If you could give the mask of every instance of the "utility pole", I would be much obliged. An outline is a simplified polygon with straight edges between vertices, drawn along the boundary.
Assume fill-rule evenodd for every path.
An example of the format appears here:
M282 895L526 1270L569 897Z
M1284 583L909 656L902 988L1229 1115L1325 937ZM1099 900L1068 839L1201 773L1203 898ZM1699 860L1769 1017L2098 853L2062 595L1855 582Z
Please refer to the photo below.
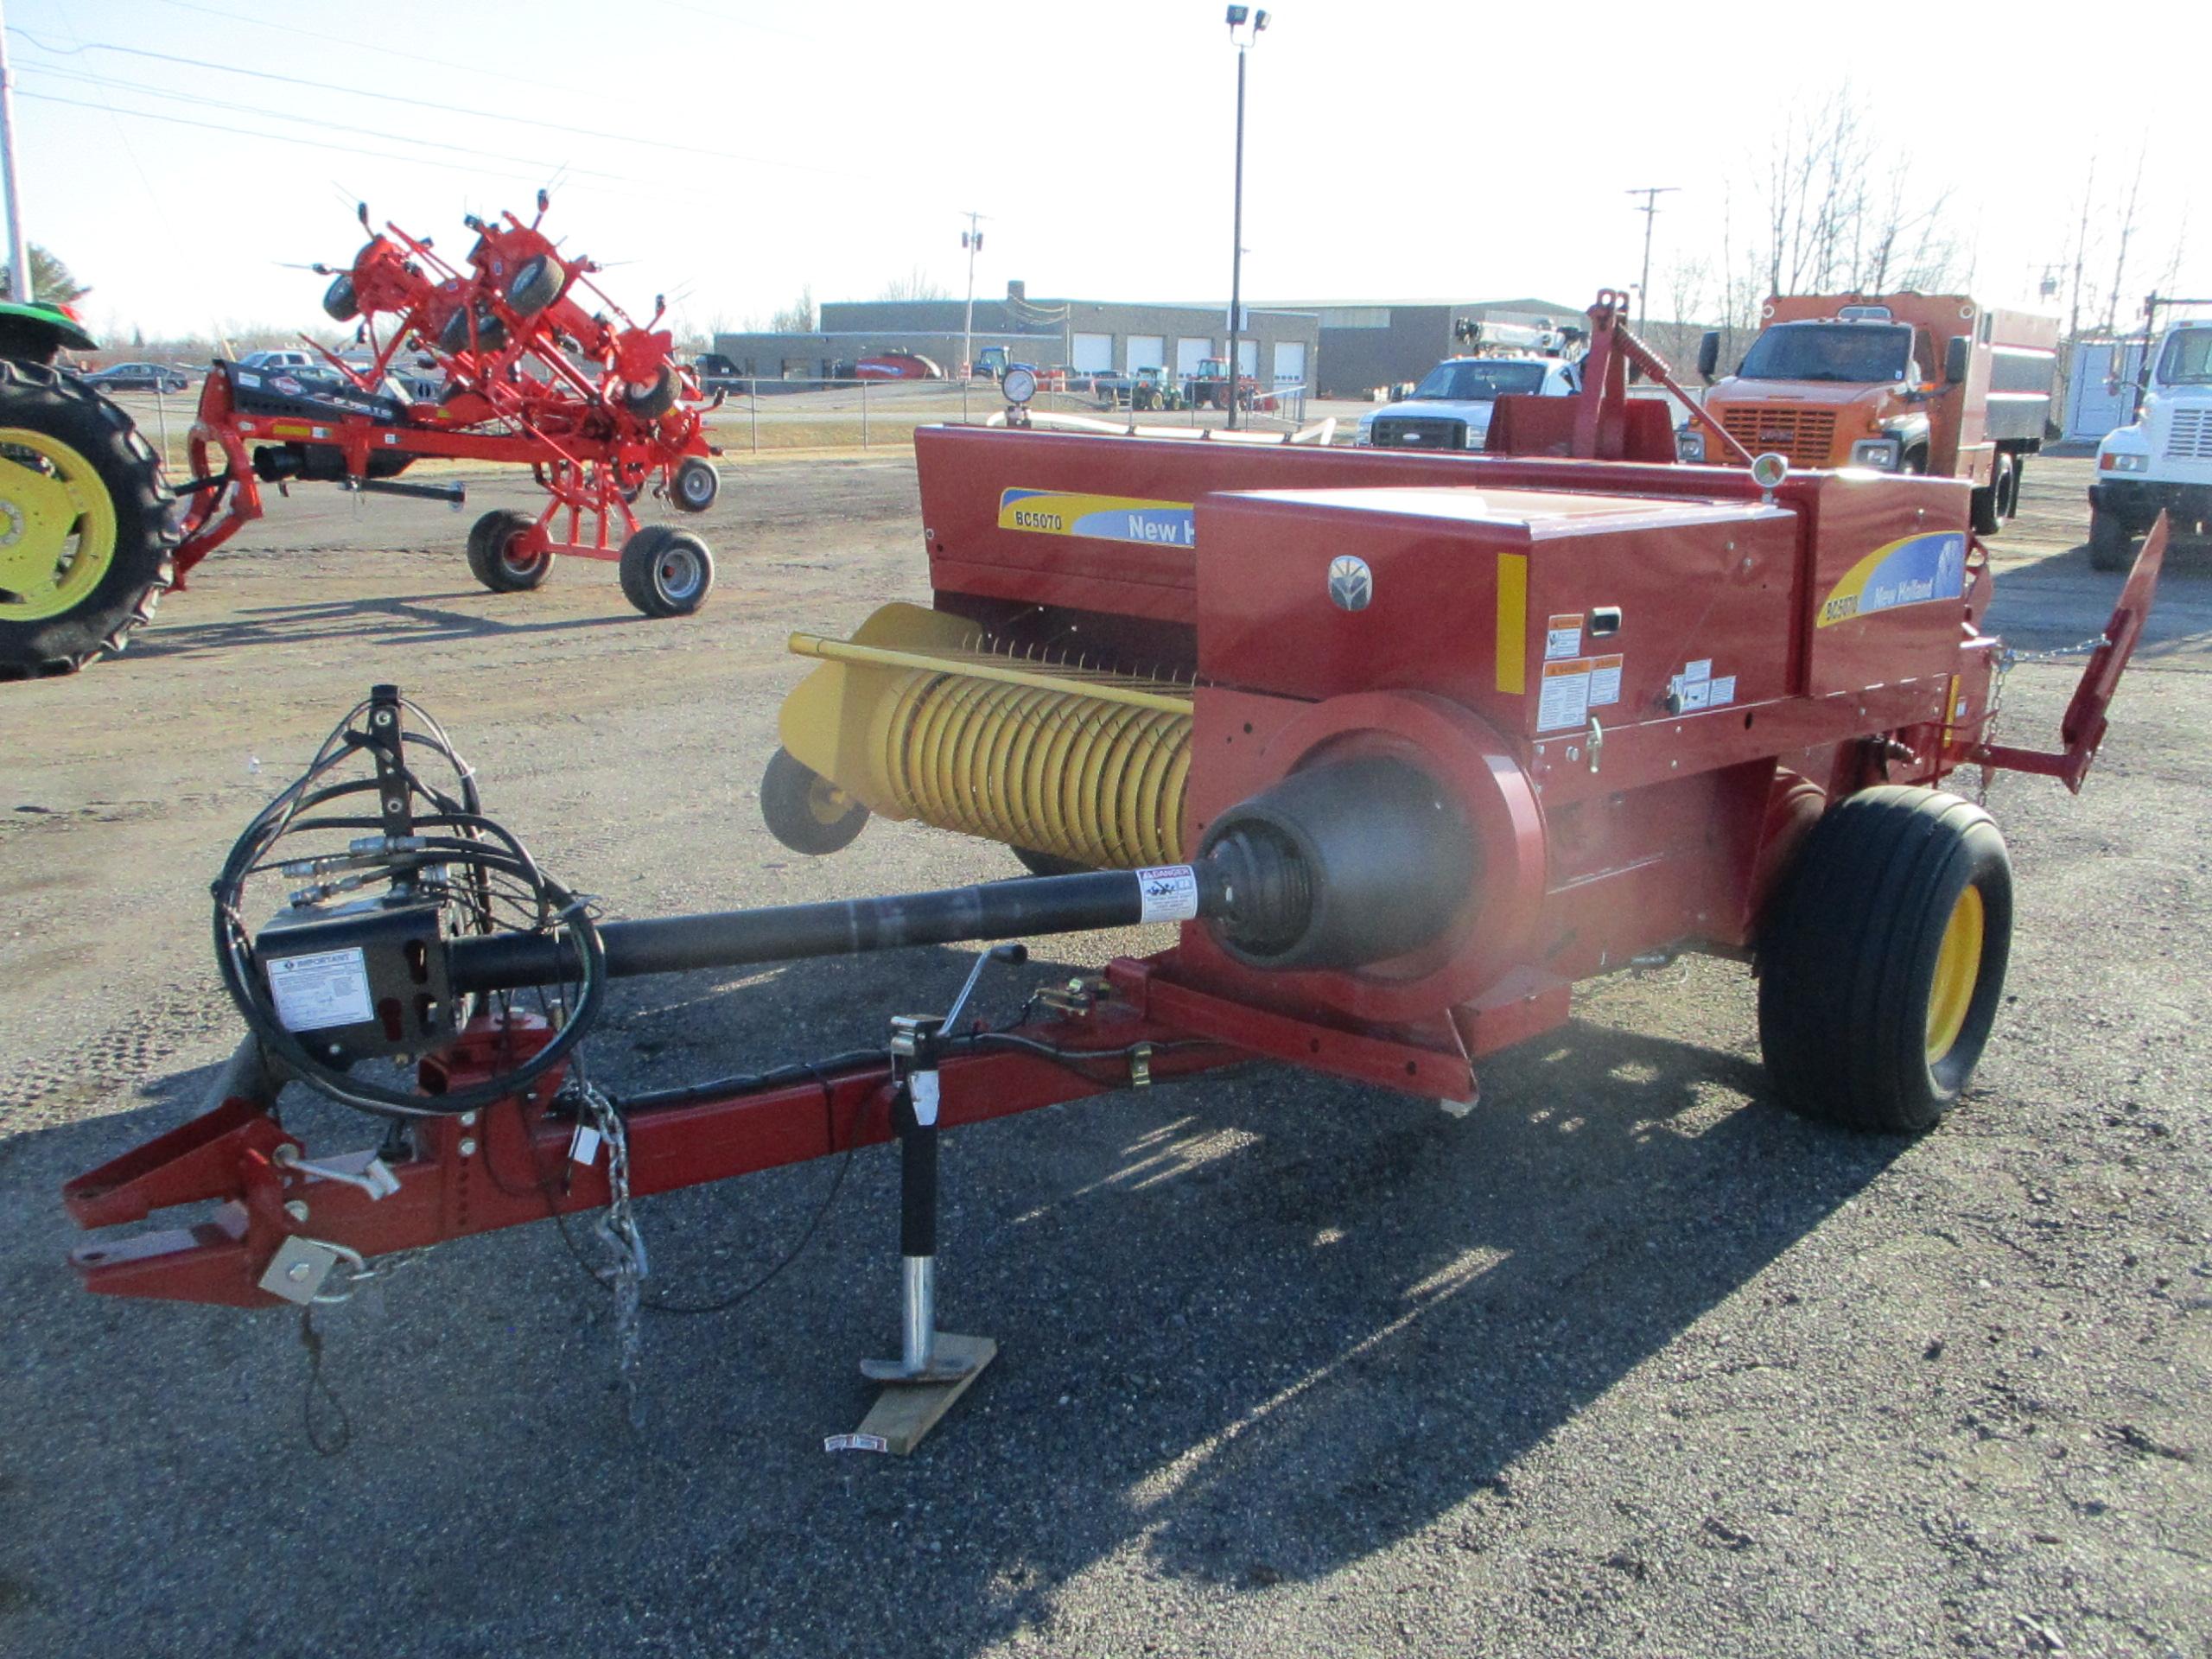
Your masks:
M14 131L12 75L6 55L4 16L0 16L0 175L4 175L10 261L10 299L17 303L29 303L34 298L31 270L22 230Z
M1647 217L1641 278L1638 289L1637 326L1640 330L1643 327L1648 312L1648 293L1653 231L1656 211L1656 199L1658 194L1677 192L1679 187L1637 187L1624 192L1633 196L1641 195L1645 198L1643 205L1637 209Z
M1269 12L1261 9L1255 16L1246 5L1232 4L1226 8L1226 20L1237 49L1231 293L1228 324L1228 353L1225 372L1227 411L1226 426L1232 430L1238 426L1239 337L1241 329L1242 194L1247 51L1270 21ZM1237 40L1236 32L1250 16L1252 30L1248 39Z
M982 214L970 209L967 215L970 222L969 229L962 232L962 247L968 251L968 278L965 321L963 330L963 385L972 376L974 356L972 344L974 303L975 262L982 244L982 236L977 226Z

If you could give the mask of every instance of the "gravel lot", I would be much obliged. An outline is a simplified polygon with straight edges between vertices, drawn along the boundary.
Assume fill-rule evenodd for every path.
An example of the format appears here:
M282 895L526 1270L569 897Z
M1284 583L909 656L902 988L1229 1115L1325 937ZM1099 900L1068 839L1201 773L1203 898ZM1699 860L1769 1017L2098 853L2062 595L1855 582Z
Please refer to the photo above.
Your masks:
M1922 1141L1860 1139L1793 1121L1765 1100L1746 972L1712 960L1591 987L1571 1027L1492 1062L1474 1116L1276 1069L1030 1115L948 1141L944 1322L1000 1338L1001 1359L913 1459L823 1455L869 1398L853 1363L893 1337L895 1154L861 1153L814 1245L765 1292L727 1315L648 1325L645 1430L618 1408L607 1302L543 1227L441 1250L327 1319L328 1377L353 1425L344 1455L316 1457L301 1426L305 1363L291 1317L92 1300L73 1288L60 1182L188 1114L235 1030L207 952L206 883L238 828L372 679L396 678L443 719L547 866L631 916L948 884L1013 873L1003 851L942 833L880 824L842 858L798 860L761 829L753 793L786 685L785 632L844 629L886 598L925 595L912 461L880 453L732 466L709 529L722 569L707 611L676 623L635 619L604 566L565 565L537 595L483 594L459 559L466 518L303 489L171 599L126 657L68 681L2 686L0 1099L0 1276L12 1318L0 1365L0 1653L12 1656L794 1654L2212 1655L2212 1139L2208 1139L2212 551L2179 550L2087 795L2009 777L1993 792L2021 884L2011 996L1973 1096ZM943 1007L968 957L934 952L626 985L595 1048L618 1090L876 1041L890 1013ZM2060 645L2100 626L2120 582L2086 566L2086 462L2044 461L2006 537L1995 620L2018 645ZM744 1281L789 1248L832 1173L807 1166L644 1205L658 1281L682 1294ZM2024 664L2006 694L2011 738L2048 741L2077 667ZM1000 1007L1047 973L1147 939L1047 941L1034 971L995 970ZM310 1138L341 1147L368 1137L310 1106ZM529 498L505 480L473 489L469 512Z

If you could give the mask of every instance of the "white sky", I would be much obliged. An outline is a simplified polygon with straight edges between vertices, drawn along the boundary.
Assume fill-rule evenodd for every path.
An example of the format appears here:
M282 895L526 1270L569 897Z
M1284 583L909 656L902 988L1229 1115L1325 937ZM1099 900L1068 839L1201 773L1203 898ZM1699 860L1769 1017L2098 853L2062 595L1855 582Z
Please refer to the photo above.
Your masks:
M810 283L817 298L868 298L915 270L961 293L963 209L988 213L978 294L1024 277L1033 295L1140 300L1226 296L1235 60L1217 0L779 3L741 0L6 0L27 231L95 287L84 309L109 332L318 324L321 278L281 264L351 259L355 199L460 257L462 211L527 210L534 186L556 180L552 230L611 266L607 288L634 310L664 290L694 327L762 318ZM1733 3L1510 9L1421 0L1286 0L1250 57L1244 288L1253 299L1536 296L1571 302L1637 280L1643 225L1626 188L1673 184L1657 225L1653 314L1664 310L1663 270L1685 251L1716 257L1730 179L1739 237L1758 213L1745 189L1783 116L1851 80L1929 189L1948 188L1984 299L2015 300L2069 256L2083 175L2096 153L2105 200L2090 280L2108 287L2120 200L2140 149L2146 156L2127 295L2161 279L2185 234L2179 283L2212 293L2212 188L2202 162L2212 10L2198 0L2152 0L2106 16L2084 8L1919 3L1901 32L1896 9ZM251 137L143 118L130 110L273 136ZM228 72L242 69L359 89L343 93ZM2190 65L2179 91L2158 92L2163 65Z

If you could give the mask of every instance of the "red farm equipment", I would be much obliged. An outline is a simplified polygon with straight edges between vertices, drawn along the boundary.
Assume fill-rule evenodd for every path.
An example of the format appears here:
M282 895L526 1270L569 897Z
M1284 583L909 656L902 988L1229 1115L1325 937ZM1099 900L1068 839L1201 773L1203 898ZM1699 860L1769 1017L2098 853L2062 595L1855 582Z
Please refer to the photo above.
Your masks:
M2044 772L2079 788L2153 599L2164 535L2145 545L2049 754L1995 746L1987 734L2002 646L1980 627L1993 588L1962 480L1675 462L1666 408L1624 397L1627 365L1666 378L1604 296L1581 396L1504 404L1487 454L1465 457L1012 429L925 429L917 436L934 608L892 607L847 641L793 637L815 668L787 702L763 801L777 834L815 854L849 842L872 811L999 838L1060 873L902 897L601 925L480 813L470 779L433 786L450 745L380 687L306 778L249 827L217 887L221 966L250 1031L203 1117L71 1184L67 1201L82 1224L105 1228L186 1203L215 1206L194 1226L89 1245L74 1262L92 1291L257 1306L339 1297L372 1257L489 1229L609 1205L621 1240L637 1198L892 1139L902 1143L900 1356L868 1368L895 1385L863 1444L905 1449L919 1389L957 1391L991 1350L937 1332L933 1258L939 1129L1262 1057L1471 1108L1483 1057L1563 1025L1576 982L1691 949L1753 963L1772 1093L1791 1109L1853 1128L1917 1132L1940 1118L1974 1070L2002 997L2013 913L2009 853L1986 811L1936 787L1960 766ZM614 1101L563 1072L614 977L1153 922L1180 924L1173 945L1039 990L1022 1021L900 1018L880 1055ZM316 882L254 933L242 893L348 787L375 791L382 824L289 869ZM284 1077L392 1120L383 1148L316 1162L272 1109ZM522 987L558 988L552 1021L509 1007ZM532 919L502 928L488 895L505 891ZM337 889L365 880L385 896L347 906ZM380 1086L359 1063L416 1065Z
M480 517L467 538L470 571L493 592L536 588L563 555L618 562L624 596L646 616L686 615L703 603L713 583L713 555L697 535L639 519L630 504L653 487L683 512L706 512L720 489L696 374L676 363L659 313L639 324L596 287L592 260L563 254L540 228L547 200L541 191L536 219L467 220L475 241L459 266L394 225L374 232L348 268L333 273L322 305L334 321L357 324L359 351L345 359L308 341L321 365L265 369L218 359L207 377L188 448L191 476L173 488L123 410L40 366L53 353L10 364L4 394L10 427L44 433L16 459L18 486L47 504L30 516L34 534L9 560L25 570L0 593L0 677L67 671L122 644L168 589L263 510L262 486L303 480L462 503L461 486L399 480L416 461L436 459L528 466L550 499L537 515L501 509ZM410 395L393 370L435 365L442 391L435 400Z

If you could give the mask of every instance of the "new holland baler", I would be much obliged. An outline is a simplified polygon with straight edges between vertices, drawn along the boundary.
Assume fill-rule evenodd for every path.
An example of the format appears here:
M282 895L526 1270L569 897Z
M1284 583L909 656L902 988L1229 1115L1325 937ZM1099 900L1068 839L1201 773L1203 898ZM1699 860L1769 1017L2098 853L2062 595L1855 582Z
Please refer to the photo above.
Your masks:
M643 921L602 922L487 817L446 736L381 688L242 838L216 887L218 955L250 1031L205 1116L72 1184L68 1203L88 1227L212 1203L196 1225L90 1245L74 1260L92 1290L255 1306L337 1297L380 1253L610 1205L632 1242L632 1198L900 1138L901 1354L869 1369L898 1389L963 1387L989 1344L939 1337L933 1313L937 1137L940 1128L1262 1057L1471 1107L1481 1057L1564 1022L1577 982L1688 949L1743 958L1759 972L1760 1039L1780 1101L1863 1129L1924 1129L1956 1098L1980 1057L2001 996L2013 914L2008 854L1986 811L1935 786L1961 765L2049 772L2079 788L2152 599L2164 537L2145 545L2050 753L1998 746L1987 730L2002 645L1980 628L1992 582L1959 481L1675 464L1663 410L1625 397L1628 364L1665 375L1600 301L1583 398L1502 407L1484 459L1022 429L925 429L917 439L935 606L881 612L851 640L793 639L817 665L788 701L763 809L793 844L833 851L875 813L997 837L1058 873L932 893ZM574 1069L612 978L959 940L1000 940L1161 920L1180 924L1173 945L1043 989L1010 1026L936 1015L893 1019L884 1052L617 1100ZM315 1160L274 1111L292 1079L390 1121L378 1150ZM257 931L245 894L277 867L311 883ZM348 836L340 850L280 858L289 837ZM405 1086L369 1080L392 1063L415 1065ZM443 756L459 781L438 786L422 764Z

